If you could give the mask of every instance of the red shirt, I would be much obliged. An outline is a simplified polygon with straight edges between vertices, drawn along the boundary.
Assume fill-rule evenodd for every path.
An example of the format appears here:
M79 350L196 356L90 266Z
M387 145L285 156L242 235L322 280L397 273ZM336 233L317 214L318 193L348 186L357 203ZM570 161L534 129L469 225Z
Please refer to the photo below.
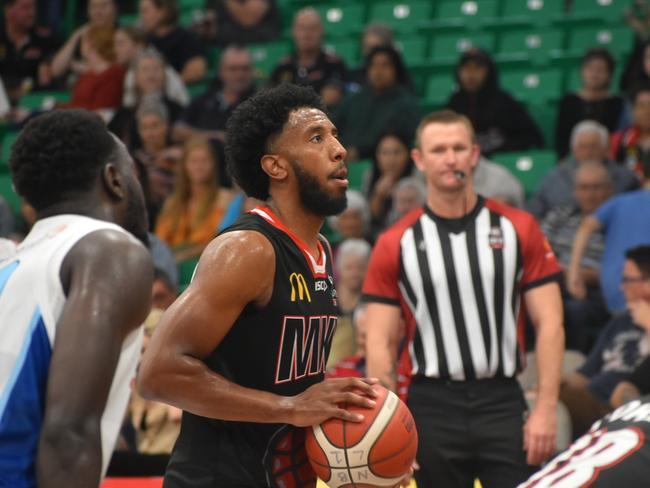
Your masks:
M80 76L74 86L72 92L72 99L69 105L70 107L83 108L91 110L117 108L121 105L123 88L123 82L126 71L121 65L113 65L100 73L88 71Z

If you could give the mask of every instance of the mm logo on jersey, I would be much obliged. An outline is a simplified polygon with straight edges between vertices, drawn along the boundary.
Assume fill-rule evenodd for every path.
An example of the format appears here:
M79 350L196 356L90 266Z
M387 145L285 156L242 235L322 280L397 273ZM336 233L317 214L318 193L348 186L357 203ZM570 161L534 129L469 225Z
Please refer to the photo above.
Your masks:
M308 302L311 302L311 298L308 286L304 277L302 274L293 272L290 276L289 279L291 287L291 302L295 302L298 298L301 302L306 298Z
M304 377L324 373L338 319L337 316L286 316L284 320L278 355L276 377L276 384L298 380Z

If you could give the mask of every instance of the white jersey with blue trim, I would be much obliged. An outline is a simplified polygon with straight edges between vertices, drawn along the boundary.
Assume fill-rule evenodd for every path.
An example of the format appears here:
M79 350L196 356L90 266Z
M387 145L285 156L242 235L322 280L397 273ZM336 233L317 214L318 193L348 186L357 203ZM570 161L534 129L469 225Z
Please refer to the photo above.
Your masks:
M127 232L114 224L78 215L61 215L39 220L14 253L0 259L0 487L24 488L36 486L35 475L36 452L44 414L47 381L51 356L56 337L56 327L66 300L60 277L61 266L70 249L86 235L99 230L108 229ZM130 384L139 358L143 331L139 328L128 335L123 344L121 353L101 422L102 474L106 471L123 419L130 393ZM70 378L72 389L75 380Z

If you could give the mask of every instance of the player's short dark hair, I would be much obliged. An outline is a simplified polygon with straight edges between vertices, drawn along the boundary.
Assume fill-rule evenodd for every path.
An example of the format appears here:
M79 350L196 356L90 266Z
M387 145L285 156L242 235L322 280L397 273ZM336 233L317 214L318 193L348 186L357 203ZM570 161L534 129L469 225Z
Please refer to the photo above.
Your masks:
M18 194L38 211L60 201L68 195L87 191L91 189L99 173L106 163L117 158L117 144L98 115L85 110L55 110L32 119L20 133L12 148L9 162L14 186Z
M157 9L165 10L165 14L164 21L165 25L174 25L179 21L180 12L177 0L151 0Z
M262 90L238 106L227 122L226 153L227 168L233 178L248 196L264 200L269 197L269 177L261 168L261 158L270 152L269 145L282 130L292 111L301 108L314 108L324 111L320 98L311 87L303 87L285 83L273 88Z
M625 254L626 259L627 259L635 263L635 264L639 269L644 277L650 277L650 245L641 245L628 249Z

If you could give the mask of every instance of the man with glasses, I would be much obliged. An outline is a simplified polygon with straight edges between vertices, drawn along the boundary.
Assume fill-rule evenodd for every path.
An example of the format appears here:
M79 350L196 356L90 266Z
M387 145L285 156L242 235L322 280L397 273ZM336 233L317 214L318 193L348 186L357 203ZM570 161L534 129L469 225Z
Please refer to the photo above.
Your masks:
M626 311L622 314L614 316L600 334L596 344L587 358L586 362L577 371L563 377L559 399L567 406L571 417L574 437L583 434L593 422L609 411L609 399L617 384L628 379L636 367L650 351L650 331L635 322L630 312ZM626 251L623 272L620 285L628 310L635 306L639 302L650 302L650 244L632 248Z

